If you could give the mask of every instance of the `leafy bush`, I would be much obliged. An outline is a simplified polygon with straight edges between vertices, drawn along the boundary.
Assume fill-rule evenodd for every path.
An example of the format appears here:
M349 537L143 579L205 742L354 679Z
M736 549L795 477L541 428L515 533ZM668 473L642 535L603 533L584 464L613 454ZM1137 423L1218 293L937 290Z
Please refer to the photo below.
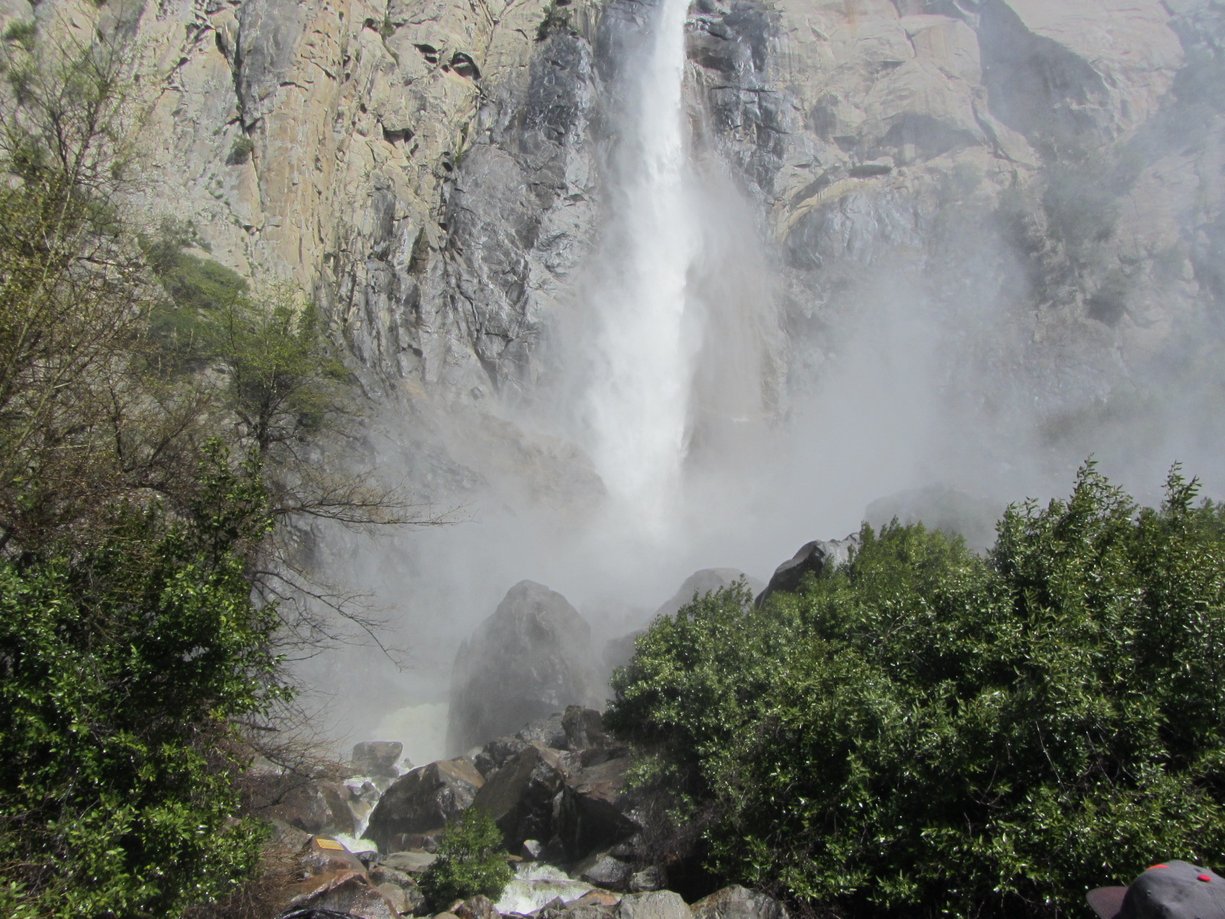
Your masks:
M254 148L254 142L248 135L242 135L235 139L226 160L227 165L240 165L245 163L249 160Z
M1080 908L1087 887L1128 878L1159 857L1210 861L1225 845L1225 723L1219 702L1225 689L1225 538L1220 507L1194 507L1195 485L1172 473L1161 509L1141 509L1087 465L1068 500L1012 507L999 524L996 548L983 560L955 540L913 525L863 529L861 550L848 565L746 615L736 591L700 599L673 619L659 621L640 642L634 661L615 678L611 723L670 766L672 799L688 794L690 810L704 811L703 855L715 874L848 916L909 915L1051 916Z
M560 3L555 0L548 7L544 18L537 27L536 38L538 42L547 40L551 36L558 33L568 32L574 33L571 14L565 7L565 3Z
M262 830L252 821L236 819L239 802L233 774L246 763L233 720L257 713L281 693L270 638L278 620L273 608L254 605L244 569L245 550L263 538L269 524L264 491L254 471L235 472L218 448L203 460L193 505L172 516L159 503L118 505L103 528L38 556L0 558L0 779L0 909L6 916L173 916L188 904L219 895L255 862Z
M37 27L35 22L31 20L18 20L14 19L3 29L2 40L15 42L28 48L33 44L37 34Z
M465 899L480 894L496 899L513 876L502 845L502 835L493 819L479 809L471 808L447 828L440 842L436 859L421 876L420 887L434 911L444 910L457 899Z

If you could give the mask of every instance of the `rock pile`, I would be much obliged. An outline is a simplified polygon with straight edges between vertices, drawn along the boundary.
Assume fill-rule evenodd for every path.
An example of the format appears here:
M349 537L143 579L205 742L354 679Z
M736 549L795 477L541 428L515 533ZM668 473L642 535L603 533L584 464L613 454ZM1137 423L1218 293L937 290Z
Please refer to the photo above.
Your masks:
M485 745L472 755L428 764L398 778L385 792L371 816L367 834L382 852L351 855L332 840L314 836L300 843L299 860L306 876L293 890L283 919L318 919L337 915L378 919L419 913L425 906L416 877L429 866L444 826L472 806L493 817L520 872L522 892L495 903L481 896L452 906L447 919L496 919L513 914L548 919L784 919L786 912L776 900L743 888L729 887L689 906L679 894L667 889L667 866L641 862L641 836L646 828L641 801L627 781L630 752L605 730L598 711L572 706Z

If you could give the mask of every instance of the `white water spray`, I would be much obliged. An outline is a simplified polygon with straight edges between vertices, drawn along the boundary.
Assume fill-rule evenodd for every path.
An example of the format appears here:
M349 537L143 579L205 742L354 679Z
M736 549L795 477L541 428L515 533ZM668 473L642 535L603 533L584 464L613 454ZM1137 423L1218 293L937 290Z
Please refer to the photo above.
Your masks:
M658 531L663 525L678 487L684 457L696 336L687 329L687 276L700 240L690 193L687 134L683 101L685 65L685 29L689 0L661 0L650 48L622 125L621 144L613 178L619 189L607 246L606 280L594 293L600 318L584 406L593 459L614 501L639 521Z

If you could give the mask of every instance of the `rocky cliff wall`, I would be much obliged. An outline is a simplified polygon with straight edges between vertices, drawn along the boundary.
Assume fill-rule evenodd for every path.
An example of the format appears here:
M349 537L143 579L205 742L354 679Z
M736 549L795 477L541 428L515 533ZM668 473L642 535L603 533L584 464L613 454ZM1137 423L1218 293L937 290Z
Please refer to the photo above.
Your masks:
M1212 80L1220 74L1221 7L1211 0L976 0L695 0L689 26L691 115L700 140L750 199L773 249L784 294L783 336L765 335L772 373L815 366L834 343L820 332L841 311L856 310L865 278L886 264L942 302L970 296L1002 302L1030 338L1048 328L1077 326L1096 364L1138 343L1150 352L1216 303L1221 206L1220 121ZM98 28L131 47L144 119L149 214L191 218L216 258L251 275L285 277L313 290L329 306L359 362L385 382L422 384L466 399L537 378L537 344L556 313L577 308L574 281L598 229L608 110L628 48L640 40L648 4L635 0L309 0L140 0L8 2L0 10L4 23L29 18L81 35Z
M805 414L812 397L877 386L882 424L907 437L998 439L995 458L1063 441L1070 455L1155 444L1153 464L1217 453L1225 283L1225 118L1218 88L1224 76L1225 6L1206 0L693 0L687 27L686 95L696 168L712 202L689 287L709 315L695 368L689 455L694 462L756 447L774 424ZM191 220L212 257L257 279L288 278L318 297L372 391L452 406L448 414L414 423L442 443L425 472L458 488L529 472L536 495L565 504L600 491L578 449L490 418L508 401L535 407L568 386L552 337L568 320L600 308L583 285L612 206L610 153L653 4L647 0L106 0L3 0L0 27L34 19L45 31L83 42L97 32L124 47L133 64L132 113L141 130L142 206L151 225L166 217ZM456 404L476 420L467 434L455 435Z
M634 519L606 527L601 481L570 429L543 424L567 383L561 331L599 306L585 283L616 199L611 162L627 86L645 38L652 0L105 0L0 0L0 30L24 20L81 42L99 31L129 54L145 184L137 201L152 227L164 218L190 219L212 257L256 279L287 279L312 292L325 307L374 400L391 407L367 424L361 460L318 446L318 461L372 467L466 525L370 544L354 533L311 532L312 566L372 594L379 611L408 625L394 640L416 649L430 702L443 697L455 645L526 575L565 592L604 639L632 629L689 570L724 563L761 575L796 544L853 528L867 503L891 490L942 481L1000 500L1065 491L1073 466L1089 454L1140 465L1147 488L1174 459L1221 487L1225 384L1225 101L1225 2L1204 0L693 0L687 25L686 109L696 173L708 195L689 290L708 315L695 363L687 460L715 480L692 488L676 531L661 545L643 539ZM371 677L361 649L317 679L328 687Z

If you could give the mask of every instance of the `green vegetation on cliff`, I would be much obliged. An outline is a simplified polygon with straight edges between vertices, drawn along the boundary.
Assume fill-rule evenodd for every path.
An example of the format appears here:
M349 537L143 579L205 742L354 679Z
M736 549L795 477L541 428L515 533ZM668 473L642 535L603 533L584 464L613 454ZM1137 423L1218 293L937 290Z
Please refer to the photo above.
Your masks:
M743 588L713 594L654 624L616 680L611 724L651 753L657 805L672 813L676 834L661 847L682 843L719 879L736 880L840 916L927 915L1051 916L1077 910L1088 887L1128 879L1157 859L1212 860L1225 846L1225 514L1210 504L1195 506L1196 484L1172 473L1161 509L1140 508L1088 465L1081 471L1069 500L1015 506L999 521L997 543L987 558L975 557L958 540L915 526L864 527L861 548L847 566L810 581L798 595L776 595L749 612Z

